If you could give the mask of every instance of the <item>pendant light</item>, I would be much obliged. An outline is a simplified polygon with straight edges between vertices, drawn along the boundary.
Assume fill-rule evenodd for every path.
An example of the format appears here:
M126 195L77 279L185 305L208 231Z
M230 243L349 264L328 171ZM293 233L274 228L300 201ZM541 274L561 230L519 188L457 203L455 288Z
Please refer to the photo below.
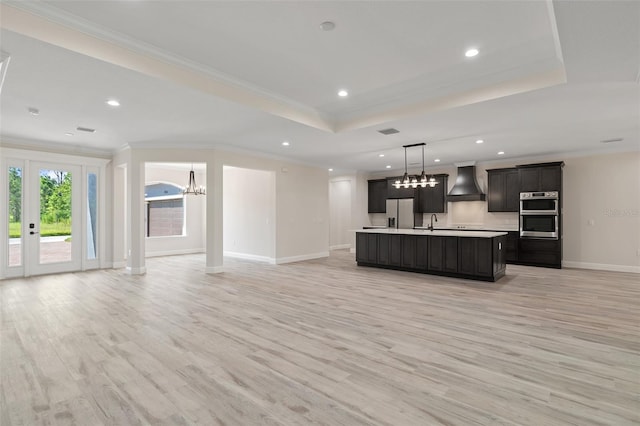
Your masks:
M204 186L197 187L195 179L195 173L193 167L193 163L189 175L189 182L187 186L183 190L183 194L188 195L186 194L201 195L205 195L206 191Z
M424 169L425 156L424 155L424 145L423 143L422 150L422 161L423 159L422 168L422 172L420 176L420 186L423 188L427 186L431 187L432 188L434 187L439 183L433 175L431 176L427 179Z
M424 170L425 167L424 166L425 163L424 158L424 145L422 145L422 171L420 177L420 186L423 188L427 186L428 182L427 177Z
M403 147L405 151L405 172L401 180L399 179L394 182L393 186L398 189L402 187L407 188L411 187L416 188L419 186L423 188L427 186L432 188L439 183L434 176L428 178L424 170L425 158L424 151L425 143L415 143L417 144L404 145ZM409 176L407 168L407 148L421 146L422 148L422 171L420 176Z
M404 147L405 163L405 172L402 178L402 180L396 180L394 184L394 187L399 189L401 187L408 188L411 183L407 170L407 147L409 146L403 146Z

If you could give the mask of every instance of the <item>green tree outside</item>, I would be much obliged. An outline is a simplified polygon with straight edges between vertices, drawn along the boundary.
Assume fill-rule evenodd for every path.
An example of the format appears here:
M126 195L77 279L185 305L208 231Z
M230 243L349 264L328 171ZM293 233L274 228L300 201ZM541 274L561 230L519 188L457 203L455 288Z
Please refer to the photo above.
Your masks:
M70 173L66 173L62 178L61 181L54 181L51 194L46 198L45 214L41 216L41 221L48 224L57 223L61 223L70 224L71 216L71 198L72 178Z
M21 169L13 167L9 167L9 222L21 222L22 192L22 178Z
M41 220L40 231L40 236L71 235L71 200L72 176L69 172L48 170L41 172L40 180L40 216ZM9 238L17 238L21 236L22 209L22 172L21 168L9 167Z

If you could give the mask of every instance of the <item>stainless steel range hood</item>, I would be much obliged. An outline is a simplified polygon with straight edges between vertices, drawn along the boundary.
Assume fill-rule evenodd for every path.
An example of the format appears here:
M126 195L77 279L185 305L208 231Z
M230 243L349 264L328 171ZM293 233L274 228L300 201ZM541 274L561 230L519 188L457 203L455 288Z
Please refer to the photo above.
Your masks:
M484 201L486 196L479 187L476 177L476 170L475 163L466 163L464 164L458 164L457 175L456 181L453 187L447 196L447 201L451 202L464 201Z

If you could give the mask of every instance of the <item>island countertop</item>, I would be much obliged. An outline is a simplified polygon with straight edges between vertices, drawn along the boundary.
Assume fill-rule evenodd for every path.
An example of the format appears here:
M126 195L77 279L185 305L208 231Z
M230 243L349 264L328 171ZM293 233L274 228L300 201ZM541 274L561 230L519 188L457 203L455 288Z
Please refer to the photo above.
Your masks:
M379 229L359 229L354 232L361 233L392 234L432 236L480 238L492 238L500 236L507 235L507 232L476 231L437 230L432 231L423 229L406 229L384 228Z

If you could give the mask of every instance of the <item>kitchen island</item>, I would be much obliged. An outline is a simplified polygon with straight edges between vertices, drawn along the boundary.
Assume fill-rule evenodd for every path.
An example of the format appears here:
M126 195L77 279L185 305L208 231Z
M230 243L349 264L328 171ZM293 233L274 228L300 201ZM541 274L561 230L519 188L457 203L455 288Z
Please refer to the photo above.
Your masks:
M356 231L356 261L359 266L367 266L487 281L495 281L504 276L506 268L505 253L506 232L438 230L433 231L416 229L363 229Z

